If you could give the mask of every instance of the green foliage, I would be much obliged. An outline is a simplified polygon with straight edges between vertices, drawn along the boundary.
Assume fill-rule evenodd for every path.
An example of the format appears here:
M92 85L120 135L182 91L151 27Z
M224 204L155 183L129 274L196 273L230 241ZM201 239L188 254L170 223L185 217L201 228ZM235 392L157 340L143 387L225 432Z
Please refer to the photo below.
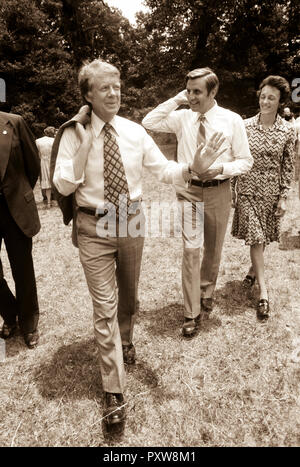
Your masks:
M64 39L57 31L51 29L47 23L47 18L44 12L39 9L35 3L28 0L8 0L1 6L0 61L0 75L5 79L7 87L7 106L10 111L21 114L28 122L38 136L46 125L53 125L57 126L66 119L66 115L60 111L60 99L66 100L66 96L71 95L76 98L76 76L74 72L70 53L64 49ZM70 99L63 111L73 110L79 106L77 97L77 105L72 104Z
M37 0L33 2L26 0L8 0L1 5L0 24L0 77L5 80L7 88L7 102L3 109L21 114L29 123L38 137L46 125L58 126L76 113L81 103L81 99L77 85L77 73L84 60L88 60L98 57L113 62L120 68L122 75L126 78L130 64L131 33L133 29L128 22L117 10L111 11L104 2L97 0L93 1L69 0L56 1L50 0ZM124 102L132 105L132 99L130 95Z
M118 9L109 7L103 0L8 0L0 2L0 78L5 79L7 100L4 110L21 113L29 122L38 137L45 126L50 125L58 126L73 115L82 103L77 86L77 73L84 60L90 60L97 57L111 62L120 68L123 83L121 113L139 121L146 110L184 88L184 76L189 69L210 65L217 73L221 83L218 99L219 103L243 114L250 115L256 111L257 104L255 91L260 81L268 74L282 74L291 82L297 75L299 67L299 44L298 33L300 8L298 3L291 0L269 0L262 2L251 0L145 0L149 13L139 13L136 27L131 26Z
M246 114L252 114L256 109L255 90L262 79L269 74L281 74L291 82L297 75L297 64L299 66L299 42L298 35L300 6L298 2L269 0L264 2L253 0L229 0L223 1L193 0L145 0L151 12L140 26L146 28L152 38L159 37L163 41L160 47L158 60L153 60L156 73L170 82L170 89L173 83L180 91L182 79L188 70L199 67L208 66L215 70L220 78L221 84L218 99L222 104ZM152 47L153 54L158 50Z

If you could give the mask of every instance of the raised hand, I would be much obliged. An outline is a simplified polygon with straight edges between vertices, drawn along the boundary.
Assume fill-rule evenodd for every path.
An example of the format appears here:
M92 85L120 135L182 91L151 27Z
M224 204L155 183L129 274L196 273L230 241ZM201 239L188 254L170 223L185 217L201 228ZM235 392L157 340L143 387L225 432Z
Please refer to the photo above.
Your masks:
M76 134L78 137L80 141L80 144L82 144L85 146L90 147L90 146L92 142L92 133L87 131L82 124L81 124L77 122L75 128Z
M76 134L80 141L80 145L73 159L73 166L75 178L78 181L81 177L85 168L89 152L93 139L91 130L89 133L80 123L76 123L75 130Z
M183 90L174 97L174 99L178 106L188 104L187 91L185 90Z
M200 178L204 178L205 173L205 179L209 179L221 173L219 169L216 169L218 173L210 174L208 171L209 167L213 164L218 157L226 151L226 147L221 148L222 144L225 142L225 138L222 132L214 132L208 141L205 145L203 143L199 145L196 151L193 162L191 166L191 170L197 173Z

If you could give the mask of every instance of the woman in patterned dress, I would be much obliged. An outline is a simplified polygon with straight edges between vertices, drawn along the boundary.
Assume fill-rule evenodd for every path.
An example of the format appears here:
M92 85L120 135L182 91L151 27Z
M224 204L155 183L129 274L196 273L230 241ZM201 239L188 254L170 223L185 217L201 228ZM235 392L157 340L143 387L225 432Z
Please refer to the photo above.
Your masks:
M260 112L253 117L245 120L245 124L251 153L254 159L254 164L249 172L236 178L233 184L233 197L235 208L232 229L232 236L245 240L245 244L250 246L251 267L243 282L243 286L250 288L257 279L260 290L260 295L257 307L257 318L263 320L268 318L270 310L268 294L264 274L264 247L273 241L279 241L280 227L280 218L284 215L286 208L286 200L293 176L294 142L294 127L279 116L278 111L288 98L290 92L289 83L281 76L269 76L260 83L258 92Z

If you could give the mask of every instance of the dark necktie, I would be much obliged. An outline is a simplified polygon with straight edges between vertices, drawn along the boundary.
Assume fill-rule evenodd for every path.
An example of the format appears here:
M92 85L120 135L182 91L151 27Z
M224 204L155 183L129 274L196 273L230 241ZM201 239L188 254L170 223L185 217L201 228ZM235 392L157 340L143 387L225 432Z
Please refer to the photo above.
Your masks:
M199 129L197 135L197 146L199 146L202 142L205 146L206 141L206 137L205 130L204 121L205 123L206 118L204 115L200 115L198 119L200 122Z
M116 213L121 221L125 220L127 213L127 208L130 202L128 185L124 168L120 153L119 147L115 137L111 131L113 128L108 122L104 126L105 133L104 138L104 194L105 204L108 202L113 204L116 208ZM109 211L109 207L105 206L108 209Z

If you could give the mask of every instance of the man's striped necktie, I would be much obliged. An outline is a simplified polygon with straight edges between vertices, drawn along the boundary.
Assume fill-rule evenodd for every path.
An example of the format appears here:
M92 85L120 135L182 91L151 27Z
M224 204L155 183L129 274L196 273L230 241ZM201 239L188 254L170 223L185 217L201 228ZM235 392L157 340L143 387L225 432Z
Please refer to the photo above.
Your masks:
M202 142L205 146L206 140L206 132L205 128L204 123L206 120L206 116L201 114L198 119L198 120L200 123L197 135L197 146L199 146Z

